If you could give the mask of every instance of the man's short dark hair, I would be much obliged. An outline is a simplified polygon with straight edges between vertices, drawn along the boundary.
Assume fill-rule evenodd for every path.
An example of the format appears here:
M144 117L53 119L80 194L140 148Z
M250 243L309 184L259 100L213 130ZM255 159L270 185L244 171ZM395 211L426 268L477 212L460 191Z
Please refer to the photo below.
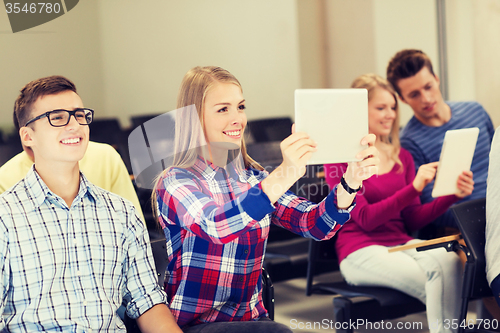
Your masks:
M15 101L13 117L14 122L17 132L19 132L20 127L24 126L31 116L32 107L39 97L56 94L66 91L72 91L77 93L74 83L62 76L49 76L32 81L27 84L21 89L20 94Z
M399 51L390 61L387 68L387 79L393 86L398 94L401 96L401 92L398 86L399 80L411 77L417 74L424 66L427 67L431 74L435 76L430 58L425 53L420 50L414 49L404 49L406 50Z

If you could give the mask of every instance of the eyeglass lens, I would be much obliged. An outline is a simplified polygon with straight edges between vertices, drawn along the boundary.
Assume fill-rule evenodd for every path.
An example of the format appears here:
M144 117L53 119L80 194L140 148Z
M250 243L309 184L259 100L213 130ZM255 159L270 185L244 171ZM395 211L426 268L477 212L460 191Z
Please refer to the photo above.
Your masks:
M70 111L59 110L57 111L52 111L49 115L49 119L50 123L54 126L64 126L69 123ZM77 110L70 113L74 113L76 119L79 124L86 125L92 123L92 112L89 110Z

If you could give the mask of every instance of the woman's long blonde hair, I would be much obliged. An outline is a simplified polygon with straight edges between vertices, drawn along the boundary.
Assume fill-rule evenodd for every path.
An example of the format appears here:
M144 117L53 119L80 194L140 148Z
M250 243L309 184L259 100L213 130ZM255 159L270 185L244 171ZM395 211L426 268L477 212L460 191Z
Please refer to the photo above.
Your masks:
M351 88L364 88L368 90L368 100L372 98L376 88L380 88L384 89L393 95L395 102L396 117L392 125L391 131L388 136L381 136L379 139L383 142L392 145L391 158L400 166L399 170L402 171L402 163L399 157L400 150L399 129L399 106L395 90L387 80L375 74L365 74L356 78L351 85Z
M231 73L221 67L211 66L202 67L198 66L191 69L186 73L181 83L177 98L177 110L175 126L174 153L173 165L162 172L156 180L152 195L152 202L153 214L157 219L156 190L165 173L172 167L176 167L187 168L193 166L199 154L199 147L206 145L204 121L203 112L205 100L207 94L217 83L228 83L235 84L242 90L241 84ZM259 170L263 170L262 166L252 159L247 153L244 137L242 137L241 145L239 150L230 150L228 160L235 160L237 155L241 154L245 168L251 167ZM192 109L196 107L196 112Z

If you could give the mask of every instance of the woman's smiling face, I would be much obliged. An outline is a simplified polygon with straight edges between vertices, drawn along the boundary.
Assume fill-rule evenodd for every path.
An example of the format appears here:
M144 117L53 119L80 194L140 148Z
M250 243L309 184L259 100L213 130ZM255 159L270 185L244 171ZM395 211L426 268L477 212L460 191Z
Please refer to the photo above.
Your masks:
M240 87L235 84L229 83L217 83L206 93L203 109L203 116L205 135L208 143L225 142L234 143L241 147L242 138L244 130L247 123L247 118L245 112L245 102Z
M368 103L369 113L369 131L378 137L383 136L387 136L390 134L396 118L396 101L393 95L385 89L381 87L375 87Z

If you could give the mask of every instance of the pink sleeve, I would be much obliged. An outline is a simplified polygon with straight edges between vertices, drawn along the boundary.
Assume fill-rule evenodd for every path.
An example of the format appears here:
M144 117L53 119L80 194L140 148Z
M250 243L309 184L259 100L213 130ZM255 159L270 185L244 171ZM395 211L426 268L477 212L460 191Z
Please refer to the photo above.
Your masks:
M440 197L426 204L421 204L420 197L416 197L411 203L401 211L401 215L404 220L407 227L410 231L417 230L425 226L447 211L447 210L451 205L460 199L454 195ZM413 158L409 152L403 150L402 160L404 155L406 165L408 165L406 177L408 184L412 184L415 177L413 170L415 170Z
M454 195L440 197L430 202L425 204L421 204L418 197L418 203L410 205L403 209L401 213L402 216L408 229L411 231L417 230L425 226L447 211L450 206L460 199Z
M392 219L397 219L399 216L402 209L411 203L419 194L414 188L412 184L410 184L397 191L391 196L379 201L375 203L368 203L363 195L357 195L357 205L351 213L354 221L365 231L371 231L383 224L387 223Z
M416 230L426 225L445 212L454 202L458 201L457 197L453 195L439 198L427 204L422 205L419 196L421 193L414 188L412 183L415 177L414 164L412 157L408 152L402 149L400 157L404 167L405 177L407 185L400 189L390 196L374 203L369 203L363 194L363 188L357 195L357 201L356 206L351 213L352 220L360 226L364 231L371 231L383 224L388 222L392 219L397 219L401 216L410 230ZM325 165L325 175L327 183L331 186L339 183L342 176L347 167L347 164L334 164L332 165ZM376 178L369 181L377 182ZM385 186L381 182L379 186Z
M368 203L363 194L364 189L357 193L356 201L356 207L351 211L352 220L360 226L364 231L370 231L387 222L400 214L401 210L417 198L419 194L411 184L397 191L391 196L375 203ZM328 184L331 188L340 182L340 179L347 167L347 164L332 164L330 165L325 165L325 177Z
M340 178L342 177L345 172L347 168L347 163L343 163L341 164L325 164L324 167L325 179L330 189L334 189L336 185L340 183Z

